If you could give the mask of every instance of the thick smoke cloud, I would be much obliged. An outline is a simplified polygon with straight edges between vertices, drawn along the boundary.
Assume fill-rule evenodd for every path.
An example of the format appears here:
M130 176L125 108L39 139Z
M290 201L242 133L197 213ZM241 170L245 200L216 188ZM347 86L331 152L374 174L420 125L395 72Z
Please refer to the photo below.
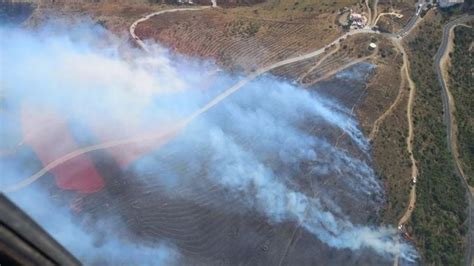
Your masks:
M90 23L79 23L72 28L47 25L36 31L1 28L0 35L9 37L1 39L2 58L0 68L3 99L2 105L2 148L14 146L22 141L20 116L31 107L58 113L69 122L76 138L85 145L148 134L144 144L135 143L138 154L125 154L131 150L107 150L122 163L123 168L136 173L161 173L143 178L139 181L163 184L171 191L177 183L199 184L195 174L206 172L205 179L226 189L245 206L264 215L273 222L295 221L330 247L357 250L368 248L389 259L400 251L403 258L413 260L417 253L407 244L395 242L396 230L388 227L366 226L356 223L346 213L338 193L344 191L356 202L370 201L374 206L383 196L383 192L368 161L369 146L350 111L336 102L268 76L259 78L194 119L165 139L158 142L152 138L184 121L242 77L215 71L214 64L171 55L165 50L155 45L151 56L131 47L124 40ZM70 236L84 229L73 223L67 209L58 212L58 217L46 218L45 214L58 207L50 203L40 185L34 184L19 196L14 193L8 195L35 218L56 238L82 259L96 251L99 257L115 258L122 262L140 257L168 263L176 259L178 253L167 244L156 246L133 246L128 258L116 253L125 240L118 238L108 239L96 247L91 232L80 233L88 245L76 246ZM18 160L2 160L2 171L7 174L0 184L3 188L30 175L18 167ZM311 179L311 193L304 190L297 181L303 177ZM350 149L333 145L340 136L346 136L343 141ZM110 217L105 223L120 224L120 217ZM49 134L46 126L41 131L29 133L35 135ZM33 198L41 199L45 204L38 206ZM337 188L327 190L332 182L337 183ZM133 256L144 253L148 256Z
M179 255L176 249L172 247L170 243L162 242L158 244L149 245L134 243L128 240L126 235L117 234L118 230L122 225L118 217L111 216L106 219L94 224L88 223L86 218L83 223L78 223L78 219L71 214L67 207L62 207L49 197L46 192L35 188L28 188L19 193L9 196L17 205L23 209L38 223L60 243L64 246L81 261L84 265L174 265L179 259Z

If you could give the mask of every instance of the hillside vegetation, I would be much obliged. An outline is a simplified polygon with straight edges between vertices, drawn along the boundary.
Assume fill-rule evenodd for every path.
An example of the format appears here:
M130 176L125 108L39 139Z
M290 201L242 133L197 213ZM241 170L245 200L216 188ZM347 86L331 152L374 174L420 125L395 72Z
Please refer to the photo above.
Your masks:
M474 65L474 49L473 45L474 35L474 29L463 26L457 26L454 31L455 35L454 42L455 43L454 50L450 55L452 64L449 71L450 79L450 88L456 105L455 114L458 127L458 141L460 157L462 164L470 185L474 187L474 80L472 72Z
M466 212L467 204L463 196L465 192L459 179L455 174L453 161L447 147L446 138L446 127L443 121L443 109L441 95L441 89L437 81L436 74L433 67L433 58L440 44L442 31L441 16L431 13L419 27L416 33L408 42L409 52L411 64L412 76L417 88L414 112L415 137L414 148L414 156L418 162L419 174L417 188L417 204L408 228L412 233L424 260L427 264L444 265L460 265L462 261L464 248L463 237L468 229L463 224L467 217Z

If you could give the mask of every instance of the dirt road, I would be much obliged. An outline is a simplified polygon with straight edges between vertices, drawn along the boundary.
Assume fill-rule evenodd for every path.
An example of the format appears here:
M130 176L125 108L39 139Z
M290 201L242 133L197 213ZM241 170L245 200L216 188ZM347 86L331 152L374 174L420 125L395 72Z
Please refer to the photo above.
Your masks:
M100 144L88 146L74 151L67 154L49 163L40 170L31 176L12 186L6 188L1 191L5 193L13 192L17 191L29 185L34 182L47 173L58 166L79 156L94 151L112 148L115 147L152 140L155 141L161 138L168 138L176 134L186 126L184 123L179 123L174 126L161 131L157 133L157 132L145 134L128 139L117 140L113 141L105 142Z
M336 48L332 50L329 52L316 62L317 63L310 68L304 73L300 76L298 77L297 82L301 84L304 79L304 78L321 65L326 59L340 50L340 45L338 44L336 44Z
M389 108L380 116L374 121L371 132L369 134L369 140L373 140L377 134L380 126L385 119L389 115L393 112L393 109L397 106L401 99L406 82L405 76L406 61L403 61L402 67L400 69L400 78L401 76L399 90L396 98ZM394 42L393 39L392 42Z
M304 86L313 85L324 80L326 80L338 73L350 67L360 63L368 60L373 57L377 54L378 50L376 50L371 54L367 56L355 59L352 61L348 63L333 69L328 72L322 76L307 83L303 83Z
M414 137L413 124L413 105L415 96L416 88L414 83L410 76L410 65L408 60L408 56L402 45L399 41L395 41L398 48L403 54L403 59L405 67L405 79L408 83L410 89L407 107L408 134L406 140L407 148L412 166L411 169L412 180L416 183L418 171L414 157L413 152L413 141ZM407 210L404 214L399 221L399 225L404 224L410 218L413 211L416 200L416 184L414 184L411 189L410 196L409 204Z
M385 13L380 13L376 18L372 25L375 26L380 18L380 17L389 15L392 16L396 16L398 18L402 18L403 16L404 15L394 12L387 12Z
M410 87L407 107L408 135L406 139L407 149L411 163L411 178L416 182L418 171L413 154L413 140L414 136L413 123L413 106L416 89L415 85L410 76L409 67L409 63L407 55L400 41L396 39L392 39L392 42L403 56L403 63L400 71L401 79L400 88L397 97L390 107L376 120L369 136L369 139L373 139L377 133L381 122L389 115L400 100L403 93L403 89L406 81ZM399 226L406 223L410 217L416 202L416 184L411 187L408 207L398 223Z
M368 14L367 17L367 25L369 25L370 27L372 19L372 14L371 14L372 12L370 6L370 0L365 0L365 4L367 9Z
M413 105L415 96L416 88L414 83L410 76L410 67L408 57L406 51L401 43L398 39L394 39L393 42L397 48L403 55L403 64L402 71L404 75L404 80L408 81L409 90L410 88L407 107L408 135L406 139L407 149L410 159L411 163L411 177L414 182L410 190L409 201L407 208L402 216L399 220L398 225L399 227L404 225L410 218L412 214L415 207L416 201L416 183L418 172L418 168L417 168L413 153L413 141L414 137L413 124ZM397 255L394 261L394 265L398 265L399 261L399 255Z
M374 0L373 7L373 11L372 18L377 18L378 10L377 8L378 4L378 0ZM376 22L374 22L368 25L372 26L371 27L376 25ZM370 20L369 23L371 22Z

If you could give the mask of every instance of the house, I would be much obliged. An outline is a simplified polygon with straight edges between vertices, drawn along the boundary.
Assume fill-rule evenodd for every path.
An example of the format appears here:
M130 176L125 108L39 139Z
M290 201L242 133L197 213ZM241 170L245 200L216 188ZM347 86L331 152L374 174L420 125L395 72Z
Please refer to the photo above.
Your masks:
M464 0L439 0L439 5L441 8L445 8L455 5L464 3Z
M352 28L364 28L367 22L367 18L361 14L352 12L352 9L349 16L349 18L350 24Z
M352 20L354 22L362 22L363 20L363 16L360 14L356 13L352 13L350 16L350 20Z
M179 4L187 4L192 5L194 4L192 0L176 0L176 3Z

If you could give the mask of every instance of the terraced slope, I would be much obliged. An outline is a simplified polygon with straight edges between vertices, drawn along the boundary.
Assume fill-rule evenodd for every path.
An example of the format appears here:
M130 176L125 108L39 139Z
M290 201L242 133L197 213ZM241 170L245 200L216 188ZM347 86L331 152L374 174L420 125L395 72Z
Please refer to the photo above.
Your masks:
M333 40L342 34L336 30L317 27L318 23L332 24L332 16L302 18L292 21L268 20L257 16L253 18L240 16L228 10L224 11L214 9L202 11L198 15L188 12L172 14L165 14L138 25L135 33L143 39L152 38L158 41L165 46L180 53L205 58L217 59L218 64L237 71L248 71L254 69L258 66L266 65L301 53L314 50L324 45L323 40Z

